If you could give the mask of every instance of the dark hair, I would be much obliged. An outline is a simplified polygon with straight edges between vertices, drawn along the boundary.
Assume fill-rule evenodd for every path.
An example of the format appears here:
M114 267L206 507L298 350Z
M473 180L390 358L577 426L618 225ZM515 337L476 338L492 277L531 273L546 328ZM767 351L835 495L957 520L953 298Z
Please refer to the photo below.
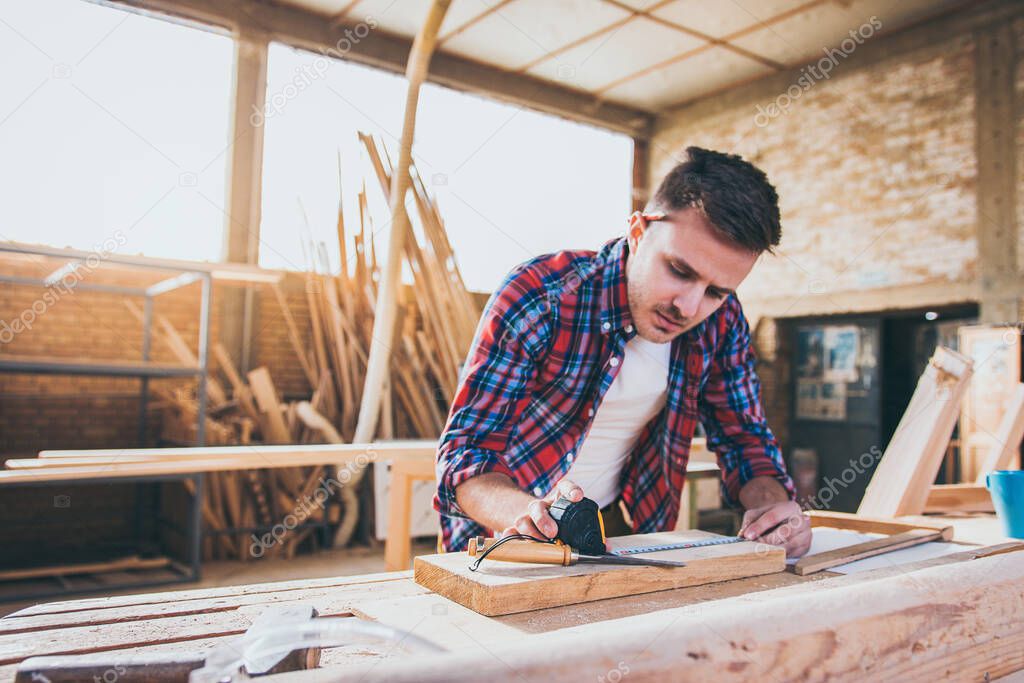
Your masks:
M676 165L663 179L647 210L669 213L690 207L696 207L719 232L732 242L753 252L772 251L772 247L778 245L781 237L780 217L777 194L764 172L737 155L727 154L692 146L686 149L687 159Z

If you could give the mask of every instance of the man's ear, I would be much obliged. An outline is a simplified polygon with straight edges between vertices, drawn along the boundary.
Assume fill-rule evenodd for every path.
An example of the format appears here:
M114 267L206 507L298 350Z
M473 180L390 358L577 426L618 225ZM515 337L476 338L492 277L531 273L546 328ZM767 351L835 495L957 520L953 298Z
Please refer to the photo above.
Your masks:
M635 250L640 240L647 230L648 223L642 212L636 211L628 218L627 240L631 250Z

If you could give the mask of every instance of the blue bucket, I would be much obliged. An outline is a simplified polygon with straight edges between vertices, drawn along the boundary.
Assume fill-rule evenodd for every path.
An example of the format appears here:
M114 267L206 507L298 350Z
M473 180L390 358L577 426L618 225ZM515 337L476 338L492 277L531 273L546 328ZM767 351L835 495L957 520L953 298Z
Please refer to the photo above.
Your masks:
M991 494L995 510L1002 523L1005 535L1010 537L1024 539L1024 471L1014 471L1006 470L990 472L986 477L986 486Z

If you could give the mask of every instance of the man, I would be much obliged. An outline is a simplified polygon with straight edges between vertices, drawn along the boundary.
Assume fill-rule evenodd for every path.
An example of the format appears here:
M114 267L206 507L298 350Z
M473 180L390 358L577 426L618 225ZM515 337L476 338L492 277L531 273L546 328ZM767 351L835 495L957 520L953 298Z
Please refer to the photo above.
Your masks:
M686 158L665 177L645 212L631 215L626 236L607 243L600 252L568 251L538 257L514 269L492 296L484 312L439 445L435 507L440 512L444 547L460 551L474 535L521 533L544 539L558 531L547 509L561 495L577 501L587 494L601 506L609 535L672 530L677 519L691 441L699 421L722 469L722 491L728 502L745 508L740 534L746 538L785 547L789 556L804 555L811 541L809 521L794 500L794 488L761 407L748 326L735 293L761 253L778 244L781 234L777 194L763 172L739 157L690 146Z

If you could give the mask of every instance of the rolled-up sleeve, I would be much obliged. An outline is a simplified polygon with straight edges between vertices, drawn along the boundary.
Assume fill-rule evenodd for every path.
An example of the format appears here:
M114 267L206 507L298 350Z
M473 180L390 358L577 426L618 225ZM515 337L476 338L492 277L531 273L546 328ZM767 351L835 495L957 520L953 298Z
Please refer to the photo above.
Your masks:
M778 480L792 500L795 496L795 489L791 478L787 472L778 442L767 423L761 401L760 382L755 371L755 358L751 345L749 326L738 304L734 301L735 315L731 315L725 336L713 357L700 402L701 417L707 436L707 447L715 452L722 472L722 493L732 507L738 504L740 491L747 482L757 476L769 476Z
M517 428L517 417L522 414L529 399L529 389L548 338L549 312L540 284L532 274L518 270L510 274L492 297L485 308L465 365L439 446L436 465L438 488L433 507L444 515L466 517L457 503L455 492L457 486L468 479L489 472L500 472L516 480L505 456L509 442Z

